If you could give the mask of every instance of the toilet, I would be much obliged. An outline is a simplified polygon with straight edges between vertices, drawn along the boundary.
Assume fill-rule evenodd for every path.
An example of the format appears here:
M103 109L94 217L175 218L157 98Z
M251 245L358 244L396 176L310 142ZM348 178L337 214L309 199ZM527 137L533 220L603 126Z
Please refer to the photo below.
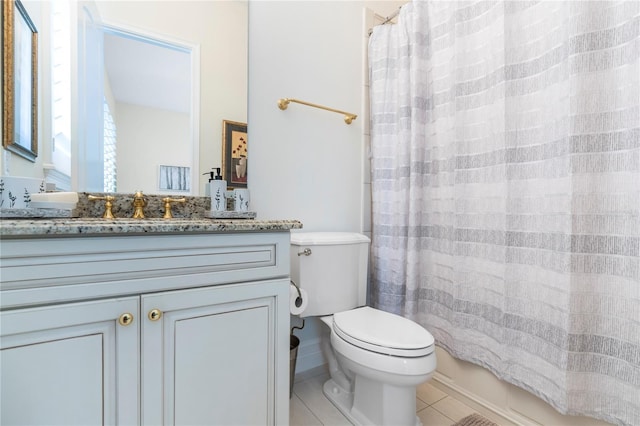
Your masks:
M368 260L370 239L358 233L334 232L299 232L291 234L291 277L293 282L306 291L308 304L301 317L318 316L330 329L330 341L323 342L323 350L329 365L330 378L323 386L323 393L342 413L348 420L357 425L380 425L409 426L422 425L416 415L416 386L429 380L437 367L433 336L419 324L403 317L366 306Z

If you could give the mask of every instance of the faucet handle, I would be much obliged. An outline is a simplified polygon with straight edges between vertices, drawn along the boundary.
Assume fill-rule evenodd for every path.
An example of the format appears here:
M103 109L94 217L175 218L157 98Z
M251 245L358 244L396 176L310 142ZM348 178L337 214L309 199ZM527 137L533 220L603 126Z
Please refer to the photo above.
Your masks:
M100 196L88 195L88 199L91 201L105 200L105 211L102 217L106 219L113 219L115 218L112 212L113 201L115 200L115 197L110 195L102 196Z
M173 218L173 216L171 210L171 203L174 202L182 203L187 202L185 198L174 199L174 198L167 197L162 199L164 203L165 212L163 218L168 219Z
M143 208L147 205L147 201L142 192L143 191L137 191L134 195L133 202L134 212L132 217L136 219L140 219L145 218L144 212Z

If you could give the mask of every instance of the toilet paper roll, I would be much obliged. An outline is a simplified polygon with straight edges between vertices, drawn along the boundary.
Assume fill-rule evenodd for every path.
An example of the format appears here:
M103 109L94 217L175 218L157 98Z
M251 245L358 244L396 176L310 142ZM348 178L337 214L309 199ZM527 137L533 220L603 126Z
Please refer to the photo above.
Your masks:
M289 294L290 298L289 304L290 308L290 313L293 315L298 315L302 313L306 308L308 304L308 295L304 289L300 289L300 296L298 293L298 289L292 284L290 284Z

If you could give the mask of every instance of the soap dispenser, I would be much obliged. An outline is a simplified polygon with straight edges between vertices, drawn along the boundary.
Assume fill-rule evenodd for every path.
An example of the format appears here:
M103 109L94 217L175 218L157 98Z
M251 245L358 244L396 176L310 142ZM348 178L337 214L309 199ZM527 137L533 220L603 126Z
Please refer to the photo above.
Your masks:
M226 200L227 182L221 178L221 168L215 168L210 172L204 173L210 175L208 184L209 194L211 198L211 211L213 212L226 211L227 202Z

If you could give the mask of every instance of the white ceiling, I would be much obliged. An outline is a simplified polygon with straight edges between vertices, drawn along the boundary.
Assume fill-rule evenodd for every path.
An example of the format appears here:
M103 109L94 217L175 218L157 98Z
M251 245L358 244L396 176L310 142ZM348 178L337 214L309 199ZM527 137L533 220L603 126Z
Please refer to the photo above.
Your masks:
M189 113L191 105L191 70L190 53L120 35L104 33L104 56L106 72L115 101L174 111Z

